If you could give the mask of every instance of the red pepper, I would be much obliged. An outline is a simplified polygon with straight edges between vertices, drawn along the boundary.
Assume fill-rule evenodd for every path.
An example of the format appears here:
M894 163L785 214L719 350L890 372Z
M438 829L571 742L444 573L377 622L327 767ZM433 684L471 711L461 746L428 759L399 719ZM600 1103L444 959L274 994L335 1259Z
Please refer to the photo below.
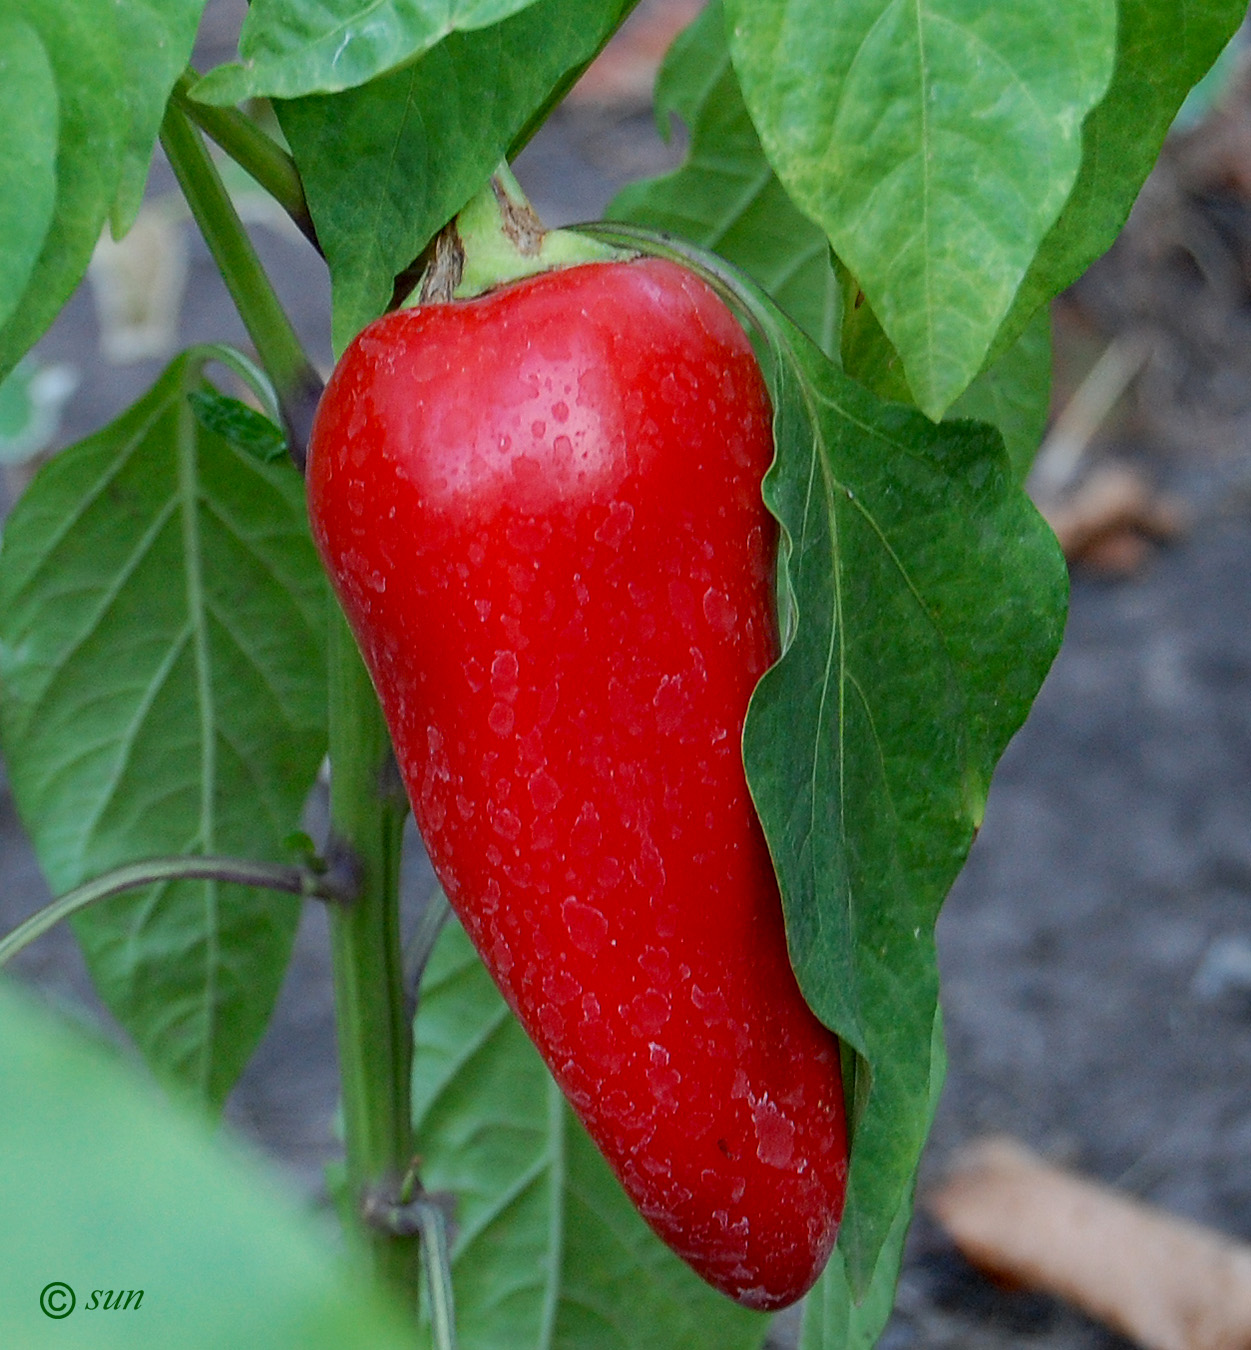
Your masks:
M330 380L311 439L309 486L314 534L379 692L417 821L441 884L492 975L644 1218L705 1279L748 1307L777 1309L804 1294L828 1259L843 1204L847 1158L838 1043L804 1003L788 960L778 888L742 770L741 733L750 693L779 650L772 594L775 529L759 491L772 454L770 404L749 344L730 312L703 282L672 263L651 259L584 265L538 275L471 300L421 306L383 316L355 340Z

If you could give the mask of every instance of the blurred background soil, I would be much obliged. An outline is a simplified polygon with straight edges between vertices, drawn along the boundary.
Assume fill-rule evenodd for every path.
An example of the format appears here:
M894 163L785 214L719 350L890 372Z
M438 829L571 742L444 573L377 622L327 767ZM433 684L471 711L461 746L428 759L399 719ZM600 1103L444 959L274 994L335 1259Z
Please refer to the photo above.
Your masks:
M1007 1131L1045 1154L1174 1212L1251 1241L1251 408L1251 78L1240 56L1211 109L1175 132L1118 245L1057 303L1054 419L1041 470L1058 527L1086 521L1072 538L1073 604L1064 648L1029 719L996 774L984 827L938 926L951 1071L928 1153L897 1311L880 1345L892 1350L1026 1346L1040 1350L1089 1350L1127 1344L1044 1295L993 1287L966 1265L924 1209L924 1196L965 1141ZM178 210L167 170L154 169L140 249L104 256L36 353L55 446L92 432L141 394L175 348L200 339L247 342L205 249ZM548 225L597 217L617 186L680 161L681 130L665 145L647 109L651 76L668 37L698 6L673 0L643 5L627 33L521 157L517 172ZM336 1074L325 919L310 904L274 1024L229 1104L229 1118L315 1196L334 1144ZM312 351L328 365L328 289L321 264L295 232L241 183L241 196L263 259ZM20 975L79 1018L108 1027L67 932L47 936L20 960ZM6 930L48 898L6 791L0 794L0 929ZM197 58L202 69L230 56L245 0L213 3ZM429 872L414 840L408 888L415 904L430 886ZM19 492L27 469L6 468L5 496ZM782 1319L774 1340L789 1344L794 1319Z

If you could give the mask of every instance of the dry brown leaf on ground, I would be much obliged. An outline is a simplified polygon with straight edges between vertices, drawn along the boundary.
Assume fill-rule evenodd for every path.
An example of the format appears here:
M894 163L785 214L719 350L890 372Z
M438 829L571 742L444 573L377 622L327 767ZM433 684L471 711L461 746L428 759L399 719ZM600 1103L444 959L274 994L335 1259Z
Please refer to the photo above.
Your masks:
M1109 465L1093 470L1075 489L1055 499L1038 501L1038 507L1056 534L1067 559L1098 570L1123 575L1139 569L1149 557L1152 542L1174 539L1188 523L1181 505L1152 486L1139 472L1125 466Z
M1251 1345L1251 1247L1169 1214L1049 1164L1010 1139L980 1141L961 1155L941 1186L927 1198L927 1206L970 1262L994 1278L1057 1295L1150 1350L1247 1350Z

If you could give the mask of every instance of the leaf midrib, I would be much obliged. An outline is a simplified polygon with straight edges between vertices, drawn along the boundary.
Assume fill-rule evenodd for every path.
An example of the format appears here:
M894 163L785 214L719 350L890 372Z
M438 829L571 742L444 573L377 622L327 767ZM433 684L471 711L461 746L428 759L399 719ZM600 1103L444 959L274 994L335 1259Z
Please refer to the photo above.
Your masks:
M198 365L190 365L178 385L176 450L178 473L178 494L185 554L185 581L201 734L199 839L201 848L210 854L216 849L216 821L214 801L216 716L209 651L207 605L200 550L198 459L194 414L186 397L192 383L199 379ZM204 882L203 893L206 913L204 978L202 1002L205 1031L201 1044L199 1087L207 1095L212 1079L212 1048L215 1044L219 994L217 979L220 893L216 882Z

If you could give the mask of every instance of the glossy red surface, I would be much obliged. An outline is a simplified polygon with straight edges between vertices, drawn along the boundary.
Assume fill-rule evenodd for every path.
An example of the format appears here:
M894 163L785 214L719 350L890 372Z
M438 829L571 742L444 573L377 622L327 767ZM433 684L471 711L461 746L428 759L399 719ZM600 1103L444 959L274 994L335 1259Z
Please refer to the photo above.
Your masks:
M779 894L742 771L740 736L750 692L777 652L771 593L774 529L758 490L772 453L768 399L749 345L729 312L701 281L667 261L643 260L549 272L474 300L396 312L364 330L333 374L314 427L308 476L314 532L378 687L419 827L449 898L508 1001L648 1223L708 1281L748 1306L771 1309L795 1300L819 1274L834 1240L845 1188L846 1149L837 1042L803 1003L787 958Z

